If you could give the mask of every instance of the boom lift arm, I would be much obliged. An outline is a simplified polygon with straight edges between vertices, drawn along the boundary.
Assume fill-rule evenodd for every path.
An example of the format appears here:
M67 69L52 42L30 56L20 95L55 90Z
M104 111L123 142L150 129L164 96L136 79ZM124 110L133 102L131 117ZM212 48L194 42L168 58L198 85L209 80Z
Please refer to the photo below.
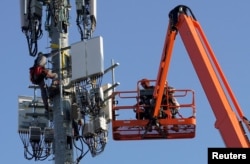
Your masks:
M244 115L238 103L216 58L212 49L209 44L203 31L200 25L189 8L186 6L180 5L173 9L169 14L170 21L169 23L160 65L157 78L156 85L154 92L154 97L156 100L156 104L154 110L154 117L157 118L159 111L164 88L165 79L167 78L168 70L176 36L179 33L191 60L194 68L196 72L204 90L216 118L215 126L219 131L225 143L226 147L242 147L246 148L250 146L249 140L243 127L242 122L243 122L250 132L250 127L249 122Z
M173 50L174 46L174 42L177 35L179 33L182 40L191 60L193 66L201 83L216 118L215 126L219 131L225 143L226 147L250 148L249 140L244 128L247 128L250 132L250 123L244 115L217 60L211 47L210 46L202 29L192 12L187 6L180 5L174 8L169 14L169 23L165 39L162 55L156 80L150 80L155 82L155 87L153 91L154 104L153 109L153 115L152 119L135 120L131 119L118 119L117 111L128 111L134 108L138 115L142 105L118 105L118 99L136 99L138 104L138 100L142 93L138 86L140 81L137 82L137 91L117 91L113 93L113 101L112 112L113 118L112 122L113 128L113 138L116 140L130 140L153 139L166 139L187 138L191 138L195 136L196 121L195 114L195 103L193 95L190 103L179 104L179 106L182 112L184 108L190 108L193 110L191 117L169 118L161 118L161 109L166 107L170 108L169 104L164 104L162 100L166 87L166 81ZM186 97L187 93L189 92L194 94L192 90L182 90L184 94L177 96L178 98ZM175 132L171 129L176 126L180 129ZM149 131L147 127L151 127L153 131ZM179 93L180 89L174 92Z

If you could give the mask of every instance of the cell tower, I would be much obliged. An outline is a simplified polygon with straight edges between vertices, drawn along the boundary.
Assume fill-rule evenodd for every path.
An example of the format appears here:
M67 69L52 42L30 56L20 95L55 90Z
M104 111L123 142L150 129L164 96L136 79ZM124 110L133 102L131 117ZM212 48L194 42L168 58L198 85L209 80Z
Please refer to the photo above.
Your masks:
M36 85L31 85L28 87L34 90L34 96L19 96L18 99L18 131L21 139L24 145L24 157L29 160L41 161L49 158L54 160L56 164L69 163L79 163L89 150L93 157L103 152L107 143L108 129L108 125L112 119L112 107L111 96L113 91L120 84L115 82L113 75L110 83L102 84L102 80L105 74L111 71L114 76L114 68L120 64L112 62L109 68L104 68L103 38L100 36L92 36L96 26L96 0L75 0L77 26L80 33L80 41L74 43L69 46L68 39L69 18L71 7L69 0L20 0L21 22L21 30L25 34L27 41L29 53L30 57L36 57L41 50L38 50L38 40L42 38L43 33L42 22L44 16L44 28L48 33L51 40L50 53L45 54L48 59L53 72L58 73L59 84L50 84L51 80L46 80L50 106L52 110L48 116L45 111L44 104L41 97L36 93L40 88ZM80 154L76 158L74 154ZM79 152L75 153L74 148Z

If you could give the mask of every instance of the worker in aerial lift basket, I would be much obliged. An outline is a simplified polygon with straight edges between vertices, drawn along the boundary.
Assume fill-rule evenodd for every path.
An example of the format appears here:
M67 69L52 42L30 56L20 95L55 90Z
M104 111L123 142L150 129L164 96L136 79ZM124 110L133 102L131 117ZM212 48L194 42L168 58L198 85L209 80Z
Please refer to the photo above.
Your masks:
M168 100L165 100L163 97L162 103L164 103L165 105L165 103L169 104L172 116L172 118L175 118L177 113L178 113L180 106L180 105L177 100L174 96L175 90L175 88L171 86L168 86L167 88Z
M35 59L33 67L30 68L30 79L33 84L39 85L41 92L41 96L44 104L45 112L47 113L53 110L49 108L49 104L48 99L49 98L48 93L47 86L44 80L48 78L53 79L52 84L53 85L58 85L58 76L56 73L52 73L52 71L46 68L45 67L45 66L47 62L47 58L43 53L39 52L37 58Z
M153 95L142 95L141 94L140 99L139 105L145 105L144 109L143 107L144 112L140 113L141 114L137 113L136 114L136 118L139 119L152 119L153 112L154 106L154 104ZM150 85L150 81L147 79L142 79L140 85L141 83L142 88L145 90L149 90L153 91L155 87Z
M151 95L144 95L140 96L140 100L139 105L145 105L144 110L143 108L144 112L142 113L136 113L136 119L152 119L153 117L153 113L155 102L155 101L153 98L153 94ZM162 100L162 105L165 104L169 104L172 116L172 118L175 118L175 116L178 112L179 106L179 104L177 100L173 95L174 95L175 90L173 87L169 86L165 88L168 90L164 92ZM150 81L147 79L142 79L141 81L141 85L143 89L147 90L154 90L154 86L150 85ZM163 110L165 110L168 108L164 107L163 108L160 113L160 118L166 118L167 116L165 112ZM168 96L166 96L166 92L168 93ZM168 99L165 98L169 97L168 98Z

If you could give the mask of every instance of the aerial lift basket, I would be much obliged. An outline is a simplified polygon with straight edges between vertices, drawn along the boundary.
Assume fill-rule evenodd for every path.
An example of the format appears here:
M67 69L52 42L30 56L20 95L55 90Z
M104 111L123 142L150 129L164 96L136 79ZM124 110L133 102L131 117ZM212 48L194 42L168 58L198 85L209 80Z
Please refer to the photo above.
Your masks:
M175 97L180 101L178 114L172 119L170 110L163 111L169 116L166 118L162 118L160 117L154 120L144 119L139 120L135 118L136 112L138 115L142 114L141 105L137 105L140 91L121 91L113 93L113 101L112 112L113 118L112 123L113 139L118 141L121 140L138 140L161 139L178 139L193 138L195 137L196 123L196 119L195 115L196 111L195 109L194 92L191 90L176 90ZM130 101L134 102L133 105L123 105L124 100L126 102ZM166 104L165 103L165 107L172 108L173 106Z

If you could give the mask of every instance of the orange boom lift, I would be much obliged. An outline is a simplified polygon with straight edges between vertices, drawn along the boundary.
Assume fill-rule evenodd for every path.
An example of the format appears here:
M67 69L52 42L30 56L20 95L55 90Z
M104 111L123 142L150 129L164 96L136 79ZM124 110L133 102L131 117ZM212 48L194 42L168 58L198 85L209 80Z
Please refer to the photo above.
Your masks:
M195 112L196 114L194 91L187 89L175 89L175 97L180 101L179 108L178 117L171 119L171 114L169 109L174 108L168 103L162 103L162 97L168 96L166 89L167 85L166 81L175 40L177 34L179 33L203 88L216 118L216 122L215 126L219 131L225 143L226 147L237 147L250 148L249 140L244 129L247 128L250 132L250 123L244 115L217 60L211 47L210 46L202 29L192 12L187 6L181 5L174 8L169 14L169 23L167 31L162 55L156 80L149 80L155 84L155 88L151 91L146 92L139 88L140 81L137 82L137 86L135 91L117 91L113 93L113 104L112 109L113 119L112 124L114 140L132 140L155 139L166 139L189 138L195 137L196 121ZM130 118L132 113L141 114L143 106L138 104L140 96L153 94L154 104L154 109L152 115L152 119L148 119L138 120L134 118ZM164 112L169 116L165 118L160 118L162 107L168 108ZM124 104L124 100L126 103L130 101L132 105L129 106Z

